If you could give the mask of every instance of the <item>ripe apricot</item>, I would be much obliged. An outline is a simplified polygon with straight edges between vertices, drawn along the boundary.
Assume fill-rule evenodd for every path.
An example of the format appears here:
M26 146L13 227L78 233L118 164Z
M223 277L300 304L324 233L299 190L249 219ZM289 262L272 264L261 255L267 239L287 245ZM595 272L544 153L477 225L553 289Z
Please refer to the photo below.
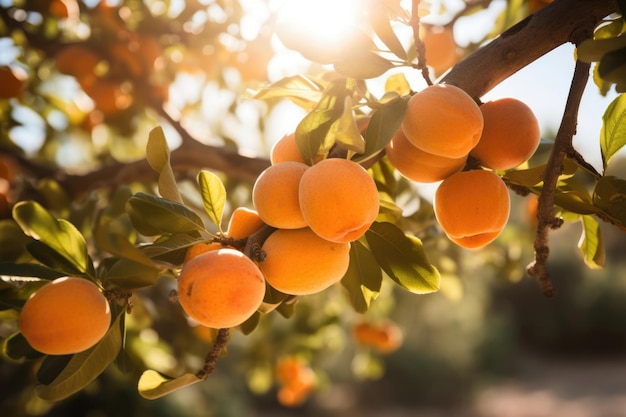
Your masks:
M59 72L74 76L80 82L83 78L94 75L94 68L98 65L102 58L92 50L85 46L74 44L63 48L56 56L56 67Z
M473 99L464 91L456 86L443 84L436 84L427 87L412 96L408 101L405 115L402 122L402 128L408 140L423 151L448 158L460 158L467 155L478 142L483 128L483 118L479 107Z
M425 52L426 64L432 67L435 73L440 73L446 70L456 63L458 58L457 51L457 46L454 38L454 34L452 28L448 26L432 26L427 29L423 37L423 41L425 48Z
M260 229L264 224L257 211L244 207L237 207L233 212L230 217L226 233L227 236L236 239L244 239Z
M393 166L405 177L413 181L427 183L440 181L464 168L468 156L457 158L449 158L437 155L427 153L418 148L408 141L403 131L400 128L386 147L386 154Z
M281 229L274 231L261 246L266 255L265 261L259 263L259 267L268 283L277 290L287 294L296 295L305 295L319 292L341 280L347 270L349 263L350 244L331 242L320 237L308 228L300 229Z
M218 242L199 242L189 247L185 255L183 263L185 263L194 258L204 253L224 248L225 246Z
M363 167L354 161L338 158L329 158L316 163L305 172L300 182L299 193L300 207L307 225L317 234L324 239L335 242L351 242L361 237L377 217L379 209L379 200L377 188L373 179Z
M132 104L132 96L125 91L119 82L111 80L99 78L94 78L93 82L89 82L81 84L84 90L93 100L96 108L106 116L111 116L117 114L126 109Z
M265 294L265 280L258 267L247 257L242 253L232 248L224 248L203 253L183 264L178 280L178 293L179 301L184 311L193 319L205 326L213 328L227 328L234 327L244 322L258 309L262 302Z
M278 362L276 366L276 377L280 385L277 395L278 402L282 405L288 407L292 407L300 405L307 399L315 388L316 376L311 367L298 357L287 357Z
M105 335L110 325L111 319L111 313L108 301L95 284L86 279L74 277L62 277L54 280L38 289L24 304L19 317L19 328L23 336L33 348L43 353L53 355L60 355L77 353L90 348L100 341Z
M21 95L25 85L23 76L17 74L15 70L8 66L0 66L0 99L5 99L18 97Z
M253 187L252 196L253 205L263 221L270 226L287 229L295 229L307 226L300 207L299 192L300 180L309 168L307 164L290 161L286 161L271 166L264 170L257 178Z
M532 110L523 102L515 98L508 97L487 102L480 106L484 122L484 126L480 140L470 153L474 157L485 167L497 170L504 170L513 168L528 160L538 148L541 136L539 123Z
M464 171L454 174L442 181L435 193L434 204L434 209L437 220L443 230L450 239L461 247L470 248L476 248L481 247L493 241L503 230L508 220L510 211L510 197L504 181L492 171L474 170L472 171Z
M274 143L270 151L270 161L272 165L285 161L292 161L304 163L306 162L298 147L295 138L295 133L285 135Z
M355 325L353 329L353 334L355 339L358 344L371 347L380 353L387 354L396 350L401 346L403 339L403 335L401 329L394 323L389 321L379 323L361 322Z

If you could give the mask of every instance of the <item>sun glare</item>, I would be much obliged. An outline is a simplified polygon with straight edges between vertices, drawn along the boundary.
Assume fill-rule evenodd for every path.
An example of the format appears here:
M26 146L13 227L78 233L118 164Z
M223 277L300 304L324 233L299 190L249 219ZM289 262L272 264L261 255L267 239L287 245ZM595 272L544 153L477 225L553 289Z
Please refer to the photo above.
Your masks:
M278 2L276 9L279 22L287 22L291 25L297 26L303 31L307 32L311 38L316 40L323 44L334 42L347 36L357 23L359 12L359 0L285 0Z

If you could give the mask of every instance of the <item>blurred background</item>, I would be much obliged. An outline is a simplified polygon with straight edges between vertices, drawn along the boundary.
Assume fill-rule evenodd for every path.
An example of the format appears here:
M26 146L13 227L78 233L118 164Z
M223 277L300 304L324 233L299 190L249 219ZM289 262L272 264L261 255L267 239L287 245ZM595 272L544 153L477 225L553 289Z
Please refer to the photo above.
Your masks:
M137 379L143 366L176 375L186 369L199 369L215 335L206 329L190 326L167 298L173 283L167 278L133 296L133 314L128 316L127 363L119 368L112 366L87 389L56 405L33 396L34 364L0 361L0 416L170 417L368 416L403 417L626 417L626 233L601 223L607 262L605 269L588 269L577 248L582 231L579 223L568 223L550 234L549 272L558 292L555 299L543 297L539 284L524 273L531 260L535 226L530 199L514 195L510 225L497 241L479 252L458 249L442 237L423 240L430 261L442 272L442 290L435 294L418 296L402 291L387 281L367 314L353 313L341 286L299 302L290 320L278 315L267 316L250 336L235 332L213 375L205 381L156 400L145 400L137 394ZM285 99L265 104L248 98L260 86L297 74L314 74L327 69L286 48L267 27L273 18L303 19L319 41L340 39L362 2L346 1L291 2L243 0L219 1L26 1L0 0L4 26L0 27L0 65L9 66L25 82L22 95L1 101L2 149L18 147L26 160L34 161L21 188L48 198L63 214L88 205L84 200L64 206L55 191L43 184L39 161L72 173L85 173L112 160L125 162L143 158L148 131L156 124L162 125L172 149L177 147L186 133L208 145L231 147L251 157L267 157L271 144L295 128L306 111ZM482 99L510 96L522 99L536 112L546 144L555 138L574 67L574 46L564 45L509 78ZM425 23L453 27L459 58L550 1L484 1L479 13L468 13L468 2L435 0L423 3ZM603 111L617 95L613 90L602 96L590 78L581 107L575 146L597 170L602 168L598 141ZM99 100L100 91L71 71L59 71L54 65L65 43L83 43L106 54L109 63L98 78L109 91L117 91L112 103ZM284 358L299 358L311 373L315 388L294 404L281 397L276 368ZM389 324L392 346L384 349L356 337L357 323ZM229 184L234 204L249 199L250 182L238 179ZM385 75L402 72L415 90L424 85L418 71L398 67ZM5 338L14 330L14 316L3 310L0 322L0 337ZM133 73L133 56L149 49L153 44L157 52ZM609 166L611 174L626 179L625 158L618 155ZM414 184L421 205L428 206L433 187ZM367 81L373 94L383 94L385 77ZM137 37L152 40L127 50ZM411 1L389 2L410 10ZM28 29L16 36L16 21ZM398 33L407 37L406 27L397 26Z

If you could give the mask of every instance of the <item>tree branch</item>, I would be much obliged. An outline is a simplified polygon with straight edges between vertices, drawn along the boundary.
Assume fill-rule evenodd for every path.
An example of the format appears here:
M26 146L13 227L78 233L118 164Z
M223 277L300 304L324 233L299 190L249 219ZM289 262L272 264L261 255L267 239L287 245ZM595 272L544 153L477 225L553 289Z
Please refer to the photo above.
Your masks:
M615 0L556 0L537 13L532 15L510 28L492 41L479 49L454 66L440 81L458 86L476 99L482 96L510 76L560 45L570 42L581 27L594 27L601 19L620 10Z

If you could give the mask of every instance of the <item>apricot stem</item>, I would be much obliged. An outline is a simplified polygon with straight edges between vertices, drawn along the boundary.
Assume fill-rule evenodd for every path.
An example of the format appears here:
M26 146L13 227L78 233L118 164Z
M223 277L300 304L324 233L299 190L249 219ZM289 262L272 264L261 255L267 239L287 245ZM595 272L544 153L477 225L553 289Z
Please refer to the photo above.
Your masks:
M539 280L544 294L548 297L554 297L557 293L548 275L547 264L550 250L548 242L550 229L558 228L562 222L555 217L554 204L557 181L559 176L562 172L564 159L572 145L572 139L576 131L579 106L589 75L590 64L582 62L577 60L564 112L559 129L544 172L543 181L544 185L539 196L537 213L538 223L534 244L535 259L527 268L529 275Z
M206 356L204 361L204 365L202 369L196 373L197 377L203 380L207 379L213 372L216 366L217 360L223 350L226 346L229 339L230 333L228 328L219 329L218 333L211 349Z

